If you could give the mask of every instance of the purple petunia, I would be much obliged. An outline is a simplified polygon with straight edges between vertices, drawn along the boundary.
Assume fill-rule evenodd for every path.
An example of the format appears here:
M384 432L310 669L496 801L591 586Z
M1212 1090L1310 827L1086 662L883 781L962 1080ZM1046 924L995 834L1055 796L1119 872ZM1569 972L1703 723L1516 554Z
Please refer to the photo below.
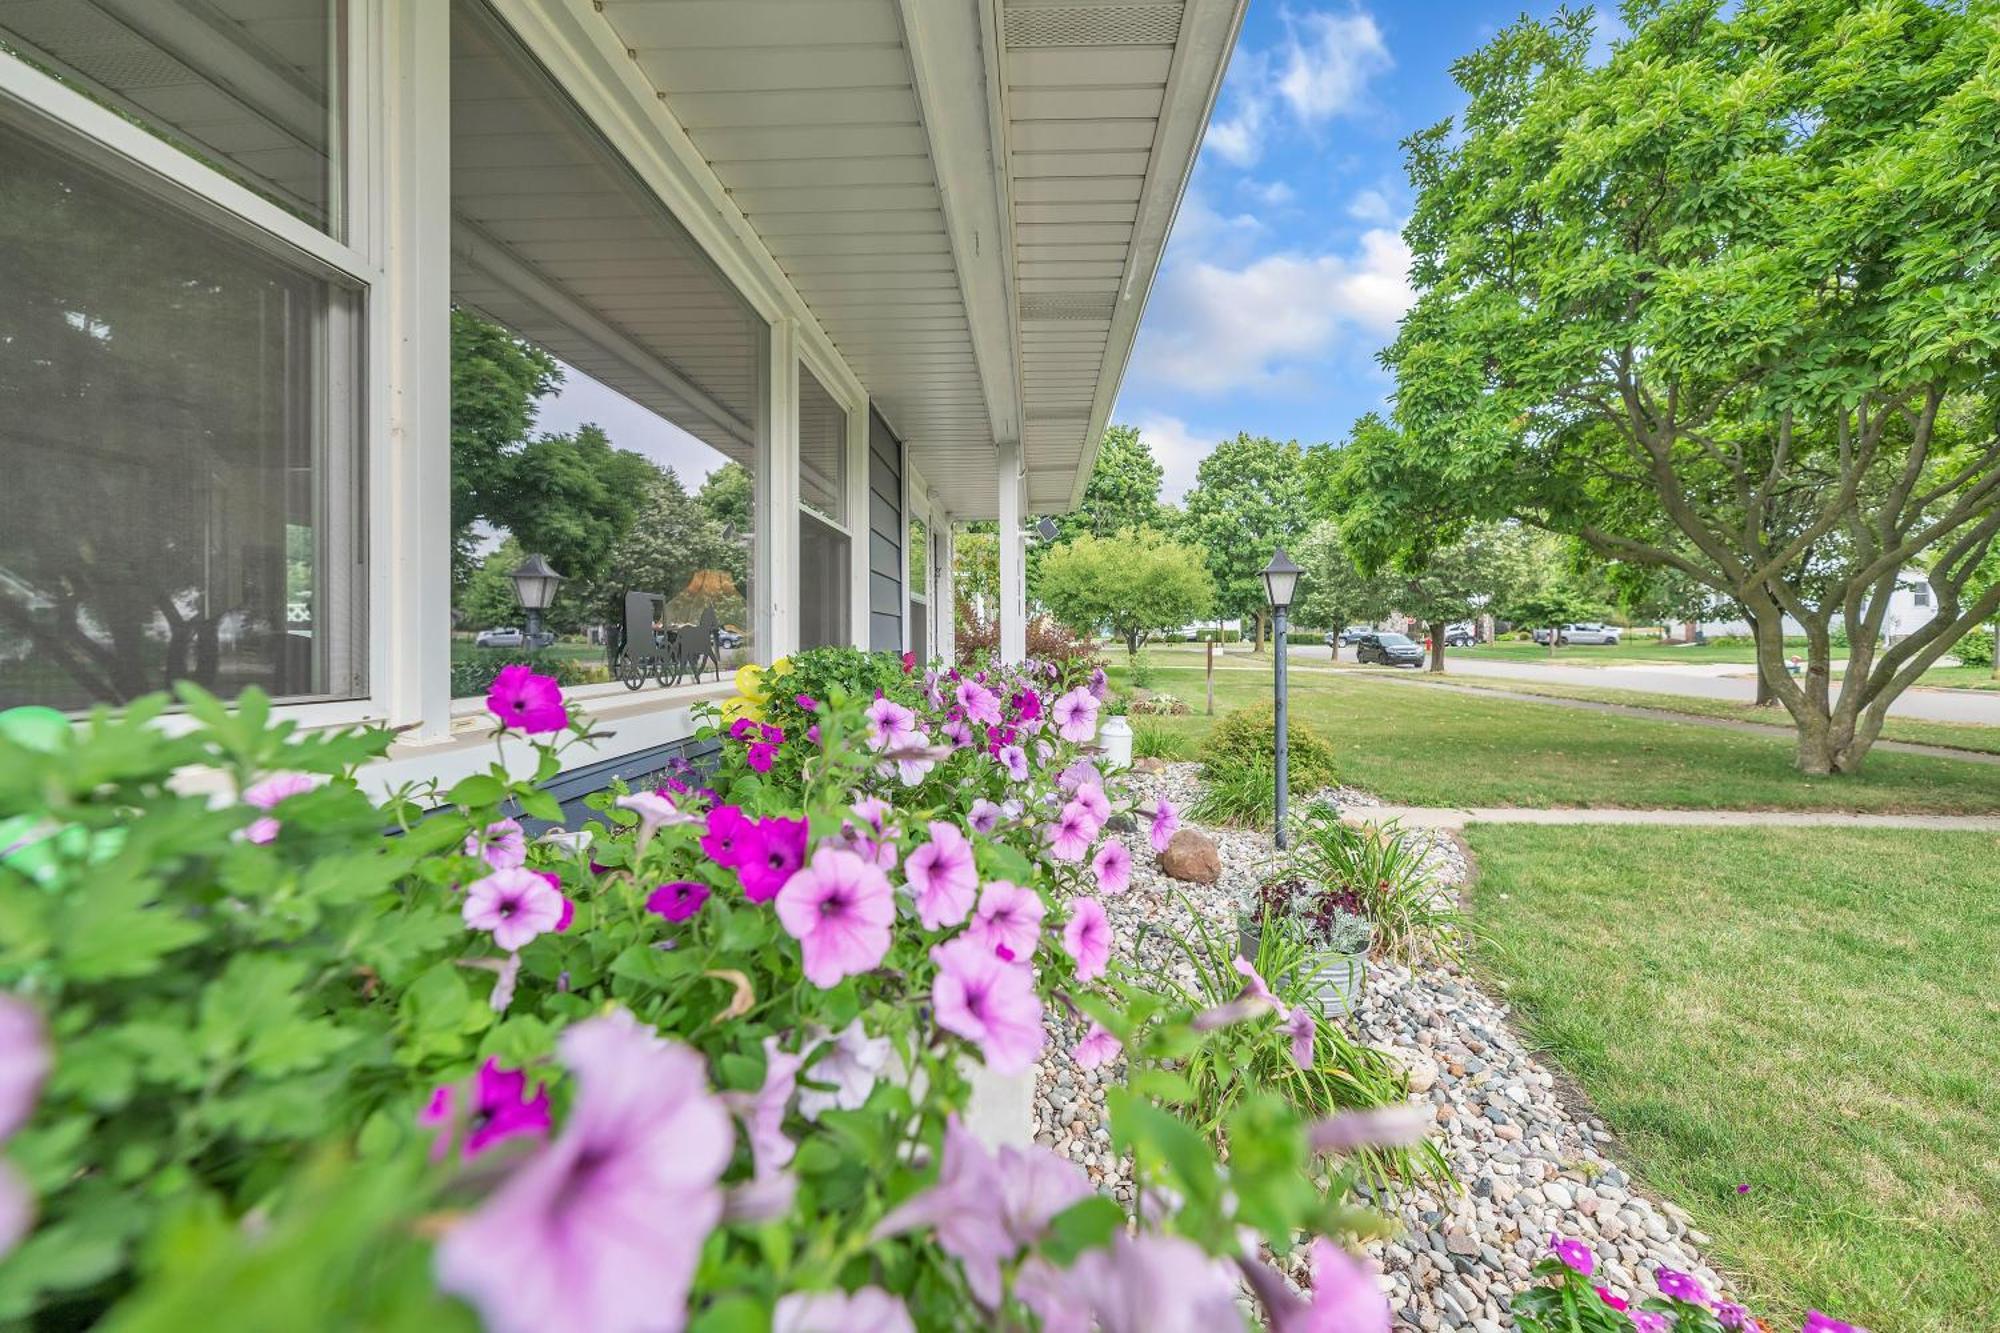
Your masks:
M559 683L552 677L537 674L524 664L509 664L498 672L487 694L487 707L500 721L503 729L518 728L526 734L541 734L563 730L568 720Z
M1595 1272L1596 1264L1594 1254L1587 1244L1579 1240L1557 1236L1551 1236L1551 1250L1555 1257L1565 1266L1583 1276L1589 1277Z

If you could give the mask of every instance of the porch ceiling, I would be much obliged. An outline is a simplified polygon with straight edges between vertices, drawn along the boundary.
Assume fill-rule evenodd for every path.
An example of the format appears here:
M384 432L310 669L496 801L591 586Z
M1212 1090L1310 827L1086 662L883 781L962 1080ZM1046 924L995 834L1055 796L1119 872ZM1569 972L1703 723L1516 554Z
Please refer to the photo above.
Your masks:
M910 449L917 467L955 516L996 515L995 440L1021 438L1030 511L1064 511L1079 498L1239 20L1244 0L1066 0L603 0L598 9Z

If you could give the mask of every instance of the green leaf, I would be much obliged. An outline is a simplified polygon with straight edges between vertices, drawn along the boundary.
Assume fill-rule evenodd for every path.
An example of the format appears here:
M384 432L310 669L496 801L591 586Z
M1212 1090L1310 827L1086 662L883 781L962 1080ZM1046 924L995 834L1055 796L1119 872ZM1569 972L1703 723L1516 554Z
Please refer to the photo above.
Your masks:
M508 791L506 785L497 778L488 774L473 774L462 779L448 791L446 798L452 804L475 810L496 805L506 798Z
M1051 1219L1047 1234L1041 1244L1041 1252L1060 1267L1068 1267L1083 1252L1108 1245L1112 1236L1124 1227L1126 1219L1123 1209L1113 1201L1100 1195L1092 1195L1067 1208Z

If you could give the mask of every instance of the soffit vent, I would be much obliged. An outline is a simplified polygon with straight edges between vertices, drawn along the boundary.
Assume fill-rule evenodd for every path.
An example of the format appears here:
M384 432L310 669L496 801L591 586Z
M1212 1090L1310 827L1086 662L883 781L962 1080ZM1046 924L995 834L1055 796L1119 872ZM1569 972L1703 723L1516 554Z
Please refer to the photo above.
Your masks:
M1179 39L1183 5L1173 3L1034 6L1011 5L1006 12L1006 44L1008 48L1147 45L1172 45Z
M1097 320L1106 321L1112 317L1116 299L1115 293L1089 294L1051 293L1022 293L1019 298L1019 316L1022 321L1058 320L1071 321Z

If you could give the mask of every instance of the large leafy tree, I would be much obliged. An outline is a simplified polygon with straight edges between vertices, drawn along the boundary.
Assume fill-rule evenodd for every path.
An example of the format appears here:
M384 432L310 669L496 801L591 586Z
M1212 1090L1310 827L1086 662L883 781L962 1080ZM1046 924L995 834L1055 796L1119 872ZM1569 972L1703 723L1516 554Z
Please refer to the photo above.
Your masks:
M707 475L694 496L716 522L739 536L750 533L754 525L754 484L750 472L740 463L730 460Z
M1524 588L1542 583L1546 554L1528 531L1513 523L1472 524L1451 541L1426 545L1419 555L1406 554L1404 564L1389 567L1391 596L1395 609L1421 623L1431 642L1429 669L1439 674L1445 671L1444 633L1448 624L1500 610Z
M741 622L747 549L743 541L730 539L710 508L689 492L673 469L655 469L643 486L641 500L625 537L615 546L595 587L583 599L589 606L587 618L616 622L622 615L624 593L634 591L657 593L668 599L670 619L694 620L702 609L712 607L724 623Z
M1030 542L1027 557L1030 596L1042 599L1041 568L1047 551L1084 533L1108 538L1127 528L1163 528L1160 493L1165 472L1135 427L1114 425L1105 430L1079 507L1066 514L1051 516L1059 532L1053 543Z
M1359 441L1358 477L1389 478L1414 513L1512 514L1582 540L1603 556L1675 570L1742 606L1754 629L1761 673L1797 724L1799 766L1816 775L1859 770L1891 702L1966 630L2000 609L2000 587L1974 593L1970 582L2000 530L2000 169L2000 60L1992 4L1833 0L1634 0L1625 11L1634 36L1593 65L1587 17L1565 11L1547 23L1523 20L1453 68L1469 99L1463 122L1414 135L1407 148L1418 201L1407 232L1419 298L1384 358L1397 375L1396 426ZM1888 647L1879 632L1899 575L1926 564L1939 603L1935 620ZM1807 671L1796 681L1783 670L1785 615L1805 626ZM1843 631L1849 666L1836 697L1829 662Z
M1042 599L1057 619L1082 636L1107 628L1124 642L1132 659L1153 634L1190 624L1208 612L1215 596L1213 581L1198 549L1176 542L1153 528L1126 528L1107 538L1086 533L1049 550L1042 565Z
M1181 536L1202 550L1217 587L1217 608L1225 616L1257 619L1259 643L1268 602L1259 573L1279 546L1297 547L1316 517L1308 497L1303 461L1305 453L1296 441L1283 442L1241 434L1220 444L1198 464L1196 486L1187 494Z
M1349 624L1376 620L1393 609L1394 587L1388 576L1363 572L1350 554L1335 522L1324 519L1314 525L1292 555L1304 571L1297 592L1292 618L1302 625L1338 632ZM1339 657L1338 637L1331 642L1334 659Z

